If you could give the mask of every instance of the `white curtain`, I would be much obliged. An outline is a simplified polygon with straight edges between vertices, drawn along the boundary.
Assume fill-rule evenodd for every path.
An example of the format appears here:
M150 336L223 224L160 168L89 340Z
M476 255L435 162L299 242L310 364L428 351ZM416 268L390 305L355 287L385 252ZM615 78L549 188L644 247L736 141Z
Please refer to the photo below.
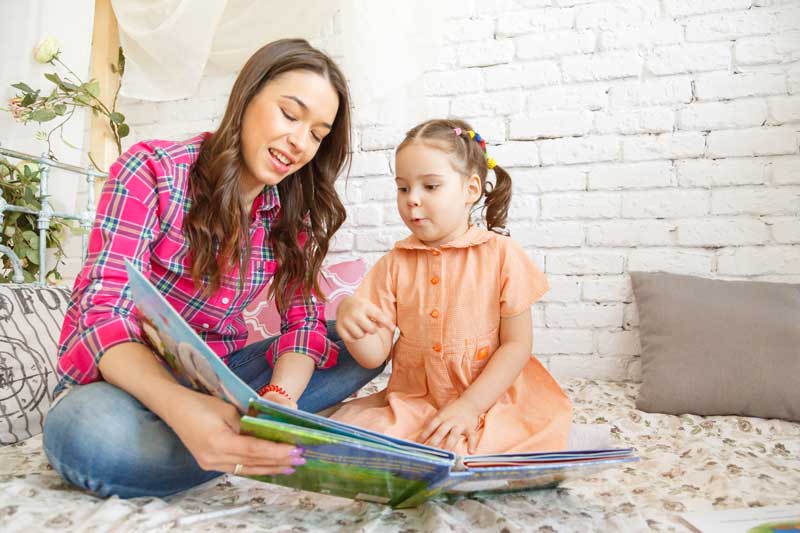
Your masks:
M127 58L122 94L139 99L161 101L192 97L208 63L235 73L255 50L273 40L286 37L302 37L319 44L337 59L348 78L355 102L392 101L393 114L416 115L410 110L419 108L421 77L435 56L444 16L437 6L439 2L426 3L419 0L392 3L361 0L303 0L291 3L262 0L111 0L120 29L120 39Z

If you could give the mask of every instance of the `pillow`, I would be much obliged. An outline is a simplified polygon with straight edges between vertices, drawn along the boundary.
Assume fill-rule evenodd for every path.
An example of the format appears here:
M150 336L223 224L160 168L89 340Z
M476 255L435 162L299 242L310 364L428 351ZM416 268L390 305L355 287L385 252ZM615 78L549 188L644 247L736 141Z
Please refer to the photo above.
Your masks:
M714 280L676 274L631 272L640 319L640 335L642 347L642 384L636 406L639 410L672 414L739 415L800 421L800 289L798 284Z
M365 276L366 270L366 263L361 259L343 262L323 267L320 272L319 283L321 289L328 299L325 308L326 319L335 319L336 311L340 302L347 296L353 294ZM255 298L244 312L244 316L248 331L248 345L280 334L280 316L273 300L268 299L267 295L268 285L261 294Z
M0 284L0 444L14 444L41 433L44 418L52 399L52 392L58 381L56 370L57 360L57 344L70 295L69 289L26 285Z

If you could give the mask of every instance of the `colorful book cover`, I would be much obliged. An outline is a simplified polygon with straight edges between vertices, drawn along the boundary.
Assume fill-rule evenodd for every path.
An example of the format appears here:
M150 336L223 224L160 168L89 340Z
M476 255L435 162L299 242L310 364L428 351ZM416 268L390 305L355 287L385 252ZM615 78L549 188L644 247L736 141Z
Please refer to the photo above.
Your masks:
M264 400L244 382L238 378L169 304L160 293L131 263L126 261L130 289L148 342L183 384L216 396L236 406L242 415L240 427L242 433L269 440L294 444L304 448L307 462L290 475L253 477L259 480L300 489L404 507L416 506L444 491L456 494L521 490L554 486L566 479L583 476L599 469L637 460L631 448L522 454L505 454L460 457L447 451L387 436Z

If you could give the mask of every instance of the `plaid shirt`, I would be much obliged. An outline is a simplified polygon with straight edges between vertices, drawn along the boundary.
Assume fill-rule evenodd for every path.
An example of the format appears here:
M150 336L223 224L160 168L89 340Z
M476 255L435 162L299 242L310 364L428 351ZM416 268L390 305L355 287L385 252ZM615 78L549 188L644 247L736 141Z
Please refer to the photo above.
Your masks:
M128 258L164 294L167 300L222 359L246 344L247 330L242 315L245 308L262 290L275 273L277 267L269 237L272 225L281 210L276 187L267 187L254 201L250 226L251 258L244 284L240 286L238 268L229 272L216 293L206 299L194 285L190 269L190 250L183 231L183 222L191 203L188 192L190 169L197 159L205 134L184 142L152 141L135 144L112 166L101 196L93 229L90 235L87 258L75 282L61 333L58 370L63 377L59 389L74 384L84 384L102 379L97 365L104 353L113 346L125 342L145 343L131 298L123 259ZM327 368L336 364L339 348L327 338L323 304L313 297L307 302L299 289L291 299L286 313L282 316L281 335L264 354L271 365L286 352L304 353L314 359L318 368Z

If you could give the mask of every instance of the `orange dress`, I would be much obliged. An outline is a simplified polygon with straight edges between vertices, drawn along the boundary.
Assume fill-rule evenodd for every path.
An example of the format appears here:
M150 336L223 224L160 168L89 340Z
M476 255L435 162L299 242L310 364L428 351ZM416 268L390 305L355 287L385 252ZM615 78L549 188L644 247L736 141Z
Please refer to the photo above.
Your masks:
M473 226L464 235L437 249L431 248L412 236L401 241L370 270L356 294L377 304L398 326L400 335L392 350L392 373L386 389L373 395L348 402L332 415L334 419L415 442L425 425L438 411L459 397L479 375L498 347L500 319L517 315L526 310L549 289L547 280L519 245L508 237ZM572 412L571 404L557 383L535 357L529 362L511 386L482 417L475 454L561 450L566 447ZM463 437L454 451L462 456L467 454L466 441Z

